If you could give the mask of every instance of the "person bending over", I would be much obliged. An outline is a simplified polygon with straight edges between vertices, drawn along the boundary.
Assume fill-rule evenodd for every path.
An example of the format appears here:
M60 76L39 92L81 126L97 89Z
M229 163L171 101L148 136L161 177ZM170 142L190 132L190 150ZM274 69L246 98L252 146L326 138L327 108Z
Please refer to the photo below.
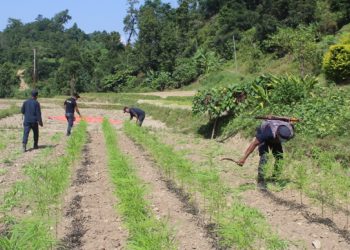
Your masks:
M142 110L138 108L134 108L124 107L123 111L125 112L123 113L129 113L130 115L130 120L132 120L134 116L135 118L136 116L136 124L139 124L137 125L142 126L142 124L145 118L145 112Z

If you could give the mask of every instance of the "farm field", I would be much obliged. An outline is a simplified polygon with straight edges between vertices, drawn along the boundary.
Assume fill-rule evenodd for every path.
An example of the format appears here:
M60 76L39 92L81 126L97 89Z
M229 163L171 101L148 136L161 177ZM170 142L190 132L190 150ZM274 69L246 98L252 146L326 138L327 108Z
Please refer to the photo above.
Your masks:
M205 249L350 249L349 210L346 202L334 204L315 202L314 197L302 192L293 181L285 185L269 185L266 191L256 188L258 154L254 154L243 168L219 159L224 156L239 158L249 144L249 140L239 134L222 142L206 139L194 133L176 128L174 122L160 116L159 108L173 112L191 112L179 105L187 107L189 93L182 99L181 92L176 92L175 97L169 98L165 92L162 97L134 94L117 100L89 94L79 102L82 115L88 118L99 118L76 123L71 137L65 137L66 122L52 117L60 117L65 113L62 107L63 97L40 99L45 126L40 128L39 150L31 150L32 136L29 140L29 151L21 153L22 116L14 111L0 119L0 249ZM146 111L146 120L141 128L128 121L130 117L122 112L123 103L130 105L140 104ZM22 100L2 100L0 102L0 111L22 105ZM285 174L293 180L298 180L294 175L292 161L287 155Z

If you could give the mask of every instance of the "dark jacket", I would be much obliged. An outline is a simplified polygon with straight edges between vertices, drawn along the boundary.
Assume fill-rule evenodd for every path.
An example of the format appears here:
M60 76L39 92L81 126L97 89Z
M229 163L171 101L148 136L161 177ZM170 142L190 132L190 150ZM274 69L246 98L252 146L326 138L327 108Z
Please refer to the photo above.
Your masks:
M29 99L25 101L22 106L21 111L24 116L24 123L42 123L41 110L40 105L38 101L34 99Z

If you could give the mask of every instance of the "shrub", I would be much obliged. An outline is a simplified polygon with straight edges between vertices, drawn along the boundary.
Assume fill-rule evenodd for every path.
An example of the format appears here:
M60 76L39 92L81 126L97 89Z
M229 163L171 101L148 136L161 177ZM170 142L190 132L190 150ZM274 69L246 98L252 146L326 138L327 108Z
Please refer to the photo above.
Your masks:
M228 87L224 87L212 88L213 89L199 91L195 96L193 100L193 105L192 110L194 114L204 113L208 112L210 119L214 119L220 117L224 113L234 113L237 109L240 103L244 101L246 96L245 90L241 87L237 85L233 85Z
M273 79L276 81L275 86L271 94L270 99L272 103L283 104L292 104L300 101L303 99L308 97L313 89L317 82L317 79L313 77L307 76L303 78L286 75L287 76L283 76Z
M145 84L153 89L157 90L162 91L173 84L172 79L169 72L163 72L165 71L158 72L150 71L150 73L149 71L145 80Z
M123 89L122 88L126 87L129 82L130 82L130 78L132 78L131 73L129 70L121 70L123 71L118 71L114 74L106 76L103 80L100 89L105 92L108 91L119 92Z
M323 61L323 66L327 79L335 81L337 83L342 83L349 82L350 80L350 44L345 44L341 45L335 45L331 46L329 50L325 55Z
M195 64L193 60L192 59L184 58L185 59L178 60L176 64L177 64L173 73L174 85L175 88L179 88L184 85L186 85L190 83L194 80L195 80L198 75L197 69Z

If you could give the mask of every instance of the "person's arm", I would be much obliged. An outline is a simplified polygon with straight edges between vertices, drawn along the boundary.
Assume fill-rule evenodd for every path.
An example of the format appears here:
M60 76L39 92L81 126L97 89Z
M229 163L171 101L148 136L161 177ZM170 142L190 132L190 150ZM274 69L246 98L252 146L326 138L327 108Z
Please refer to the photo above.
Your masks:
M38 122L40 126L43 126L42 115L41 114L41 110L40 103L38 103L37 107L38 121Z
M24 116L25 112L25 103L23 103L21 108L21 112Z
M135 115L136 118L136 124L138 121L138 116L136 112L130 110L130 114L131 116L130 120L132 120Z
M251 143L246 150L244 155L237 163L238 165L243 166L245 162L249 156L256 148L260 144L259 140L255 137L253 141Z
M81 118L81 113L80 112L77 104L76 103L75 110L78 114Z

